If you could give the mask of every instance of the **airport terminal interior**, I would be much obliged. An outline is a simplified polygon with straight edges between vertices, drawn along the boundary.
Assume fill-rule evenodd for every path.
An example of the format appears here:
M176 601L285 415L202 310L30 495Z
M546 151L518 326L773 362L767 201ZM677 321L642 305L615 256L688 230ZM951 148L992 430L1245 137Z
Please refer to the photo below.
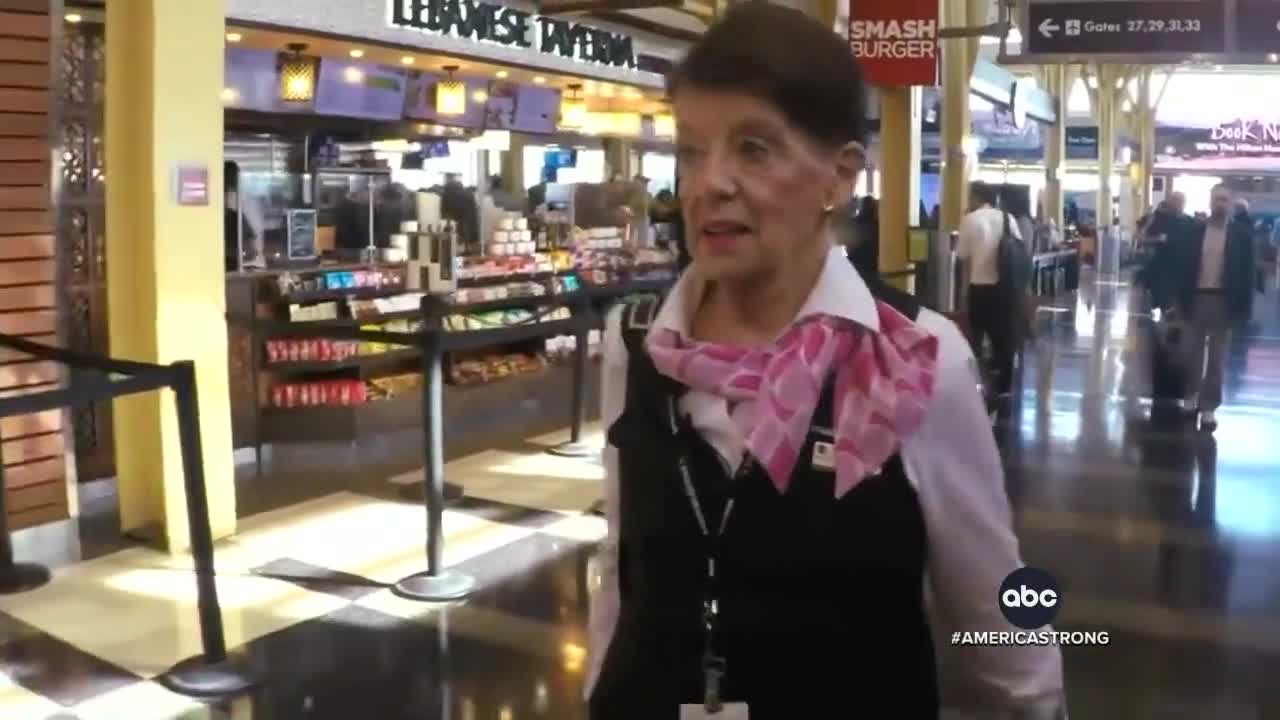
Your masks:
M734 1L471 0L0 0L0 720L608 720L587 701L600 664L591 630L608 584L607 427L601 416L607 317L663 294L689 270L681 119L666 80ZM855 228L872 228L874 282L951 321L971 344L976 391L998 452L1022 563L1052 576L1052 629L1076 635L1061 646L1061 699L1048 711L1011 714L941 694L939 720L1280 720L1280 249L1280 31L1280 3L1210 0L1171 3L948 0L921 3L779 0L839 35L867 80L865 161L847 210ZM1026 322L1007 389L999 382L1000 343L970 303L969 234L986 192L1018 232L1026 263ZM746 718L691 699L679 718ZM794 718L837 717L797 699ZM1001 587L990 587L990 603L1014 623ZM939 523L967 523L966 510L942 508ZM1189 261L1201 285L1172 287ZM1205 282L1215 240L1220 277ZM887 710L873 720L924 720ZM1012 235L997 223L1001 258Z

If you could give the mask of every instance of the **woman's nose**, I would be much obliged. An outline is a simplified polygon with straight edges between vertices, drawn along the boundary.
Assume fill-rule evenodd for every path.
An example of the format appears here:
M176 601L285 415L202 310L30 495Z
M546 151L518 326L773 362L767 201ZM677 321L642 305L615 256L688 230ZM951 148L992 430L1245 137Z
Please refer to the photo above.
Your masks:
M722 150L717 149L708 153L701 167L701 187L703 191L712 196L721 198L730 197L736 192L736 170L729 154Z

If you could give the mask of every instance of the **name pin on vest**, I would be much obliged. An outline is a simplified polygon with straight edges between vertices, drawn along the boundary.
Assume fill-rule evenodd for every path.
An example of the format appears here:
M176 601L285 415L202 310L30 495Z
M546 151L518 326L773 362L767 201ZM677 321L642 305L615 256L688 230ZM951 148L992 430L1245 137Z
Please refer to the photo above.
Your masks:
M834 471L836 464L834 445L831 443L819 441L814 443L812 459L812 466L816 469Z

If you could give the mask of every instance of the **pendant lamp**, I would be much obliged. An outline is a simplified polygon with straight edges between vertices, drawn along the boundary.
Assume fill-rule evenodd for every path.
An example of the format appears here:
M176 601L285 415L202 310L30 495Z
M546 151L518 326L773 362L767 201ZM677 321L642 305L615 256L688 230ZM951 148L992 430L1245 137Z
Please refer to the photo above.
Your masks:
M316 67L314 58L304 55L307 45L300 43L292 43L286 46L288 51L279 57L280 96L285 102L303 103L312 101L314 97L316 77Z
M585 100L581 95L582 84L570 84L562 97L560 105L560 126L569 129L580 129L585 125L587 117L587 109Z
M454 78L453 74L458 70L458 66L447 66L443 68L447 75L446 79L440 81L436 87L436 110L439 115L459 116L465 114L467 101L465 83Z

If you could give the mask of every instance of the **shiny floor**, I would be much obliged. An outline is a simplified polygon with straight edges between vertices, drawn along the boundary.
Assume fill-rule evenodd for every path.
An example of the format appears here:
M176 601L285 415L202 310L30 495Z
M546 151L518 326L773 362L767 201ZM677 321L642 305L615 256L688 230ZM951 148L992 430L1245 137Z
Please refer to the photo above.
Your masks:
M218 579L229 646L265 679L259 690L234 702L205 704L170 693L154 680L172 664L200 653L190 564L143 548L102 546L58 570L52 584L28 594L0 597L0 719L130 720L455 719L582 718L588 556L603 533L603 521L582 512L599 497L599 463L557 458L540 451L559 437L545 436L455 459L447 467L448 478L464 486L468 498L446 512L446 562L480 581L476 596L452 607L397 599L388 583L423 569L423 510L396 490L415 478L371 473L317 483L312 499L268 509L243 520L241 533L218 547ZM1258 322L1232 344L1226 404L1216 434L1202 434L1150 402L1150 319L1124 283L1087 279L1081 292L1041 312L1041 334L1025 359L1015 410L997 429L1007 460L1008 484L1027 561L1053 572L1065 590L1061 628L1110 631L1111 645L1064 652L1072 720L1268 720L1280 718L1280 689L1273 681L1280 659L1280 297L1273 291L1259 309Z

